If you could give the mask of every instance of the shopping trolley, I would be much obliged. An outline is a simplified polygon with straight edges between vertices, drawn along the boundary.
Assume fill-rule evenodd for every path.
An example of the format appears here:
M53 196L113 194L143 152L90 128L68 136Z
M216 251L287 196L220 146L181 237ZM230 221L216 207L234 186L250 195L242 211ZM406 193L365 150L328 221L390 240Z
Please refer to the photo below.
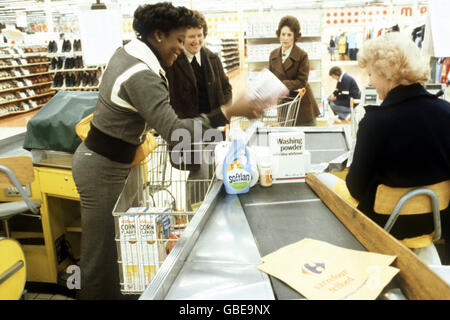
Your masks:
M306 92L306 88L302 88L295 97L286 97L282 99L282 103L272 107L266 108L260 120L267 126L274 127L294 127L298 114L302 98ZM250 125L250 121L243 117L236 117L231 120L230 128L238 127L245 131L246 128Z
M182 163L176 168L172 165L171 158L175 153L162 138L157 137L158 146L141 165L132 169L126 181L125 185L113 210L115 225L115 238L117 246L121 290L123 294L141 294L152 280L160 267L177 242L211 187L215 179L214 151L215 143L199 143L193 144L193 150L184 151L186 155L194 151L202 154L200 169L196 172L185 170Z

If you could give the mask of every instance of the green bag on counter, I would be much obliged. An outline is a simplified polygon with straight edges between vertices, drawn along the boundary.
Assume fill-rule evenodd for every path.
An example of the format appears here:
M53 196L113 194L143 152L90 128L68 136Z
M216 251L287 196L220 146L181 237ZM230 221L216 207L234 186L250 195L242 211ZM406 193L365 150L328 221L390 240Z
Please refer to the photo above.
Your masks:
M72 91L59 91L56 95L41 108L28 122L23 148L27 150L37 149L59 151L73 153L81 142L75 131L75 127L78 122L89 114L93 113L98 99L98 92L88 91L82 91L78 92Z

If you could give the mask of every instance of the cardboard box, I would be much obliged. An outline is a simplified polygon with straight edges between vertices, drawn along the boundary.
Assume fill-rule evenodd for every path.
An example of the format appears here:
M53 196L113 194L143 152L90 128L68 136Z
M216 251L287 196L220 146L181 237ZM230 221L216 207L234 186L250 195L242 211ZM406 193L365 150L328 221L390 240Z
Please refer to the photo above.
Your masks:
M269 134L269 145L272 156L272 176L274 182L283 182L299 180L304 178L310 167L310 155L309 151L305 150L305 136L303 132L274 132Z

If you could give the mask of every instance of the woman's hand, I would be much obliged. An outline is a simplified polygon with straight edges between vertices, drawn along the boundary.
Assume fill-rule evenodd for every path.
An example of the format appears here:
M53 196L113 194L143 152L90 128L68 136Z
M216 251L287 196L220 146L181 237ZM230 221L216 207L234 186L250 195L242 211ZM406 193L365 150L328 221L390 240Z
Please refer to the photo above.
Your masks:
M245 117L249 119L253 119L261 117L263 113L263 108L257 104L255 100L250 99L247 94L242 94L234 103L221 107L225 117L229 120L234 116L240 116Z

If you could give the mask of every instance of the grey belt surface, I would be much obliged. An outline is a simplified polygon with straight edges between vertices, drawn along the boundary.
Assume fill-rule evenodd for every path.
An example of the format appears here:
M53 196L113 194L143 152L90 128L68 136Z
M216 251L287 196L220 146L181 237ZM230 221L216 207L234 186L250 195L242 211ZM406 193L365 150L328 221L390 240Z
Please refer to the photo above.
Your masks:
M239 197L261 257L277 250L284 246L294 243L306 238L310 238L327 242L344 248L367 251L305 183L287 183L285 184L275 184L268 188L264 188L258 185L252 188L249 193L241 195ZM279 280L271 276L270 278L276 299L305 299L302 295Z

